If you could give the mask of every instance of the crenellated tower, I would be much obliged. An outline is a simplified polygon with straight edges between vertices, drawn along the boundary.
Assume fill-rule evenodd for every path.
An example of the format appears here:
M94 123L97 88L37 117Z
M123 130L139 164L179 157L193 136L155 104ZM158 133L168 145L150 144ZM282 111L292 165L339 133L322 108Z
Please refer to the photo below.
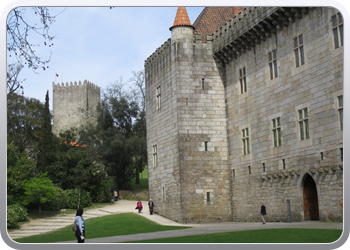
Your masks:
M72 127L79 127L87 122L94 122L96 118L96 109L97 105L100 101L100 87L86 80L82 84L81 81L68 84L61 83L55 84L53 81L53 133L57 134L63 130L66 130Z

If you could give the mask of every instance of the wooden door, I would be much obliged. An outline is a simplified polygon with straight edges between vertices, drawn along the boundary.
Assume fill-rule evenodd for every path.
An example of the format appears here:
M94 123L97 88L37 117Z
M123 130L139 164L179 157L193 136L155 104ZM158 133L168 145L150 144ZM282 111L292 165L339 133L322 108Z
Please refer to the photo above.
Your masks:
M303 190L304 210L304 216L305 220L319 220L318 203L316 186L314 181L310 175L308 175L305 181Z

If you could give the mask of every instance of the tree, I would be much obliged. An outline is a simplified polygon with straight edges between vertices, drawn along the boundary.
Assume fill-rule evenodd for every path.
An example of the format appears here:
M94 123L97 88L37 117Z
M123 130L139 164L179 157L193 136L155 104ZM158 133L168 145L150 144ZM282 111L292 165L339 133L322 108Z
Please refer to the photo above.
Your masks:
M28 158L28 155L24 152L19 152L14 144L10 143L11 144L7 144L7 195L12 196L15 201L19 202L23 201L24 197L24 186L26 181L34 176L36 162Z
M130 78L129 83L131 83L131 92L134 98L134 101L137 102L141 110L141 111L145 111L146 104L145 89L145 74L144 70L136 72L134 71L132 72L134 77Z
M139 105L141 109L136 120L133 130L137 139L135 151L135 184L138 185L140 184L139 175L147 164L147 151L146 128L146 114L145 110L146 106L145 87L145 74L144 70L137 72L133 71L133 77L128 82L132 84L131 87L131 93L133 94L133 98Z
M25 80L19 80L18 76L21 69L25 66L32 69L36 73L39 68L44 70L49 67L48 64L51 57L51 52L47 59L42 59L34 48L40 45L36 44L33 44L28 37L37 36L42 37L44 46L52 47L54 37L49 34L50 27L55 21L56 17L64 11L55 16L50 15L48 7L19 7L12 10L9 14L7 20L7 49L9 58L15 57L16 62L8 65L7 80L7 93L10 95L20 88L23 88L22 83ZM31 21L29 17L33 17L37 17L37 21Z
M33 158L35 154L35 149L37 145L36 135L40 134L40 130L43 123L44 109L44 105L38 100L34 98L28 98L14 93L8 97L7 102L7 136L8 142L13 142L19 151L22 152L26 151L28 153L29 157Z
M52 180L46 177L47 173L44 173L37 177L34 177L27 181L24 186L25 192L26 197L25 195L24 203L27 204L31 203L38 204L39 206L39 213L41 213L41 205L45 203L50 201L56 194L56 189L52 184Z
M110 85L103 94L103 99L101 103L97 108L98 114L96 126L90 125L83 128L79 133L81 142L87 145L95 144L102 161L107 168L110 175L115 176L115 180L116 186L120 189L128 189L130 186L130 182L134 174L133 165L134 148L135 144L133 130L133 124L138 114L139 108L136 102L131 100L131 96L127 92L123 91L122 80Z
M52 128L51 121L52 116L49 109L49 95L48 90L45 99L45 105L43 115L43 122L41 127L40 134L38 134L39 146L38 145L39 150L38 159L38 167L41 173L46 172L47 167L53 162L54 156L55 146L59 144L56 138L52 132Z
M78 142L77 142L75 137L76 129L72 128L61 133L60 134L60 140L53 156L53 162L47 168L49 178L53 180L53 182L63 189L78 189L80 194L82 190L84 190L89 192L93 201L99 200L97 196L105 189L104 183L107 181L107 173L104 166L102 165L97 152L94 147L89 147Z

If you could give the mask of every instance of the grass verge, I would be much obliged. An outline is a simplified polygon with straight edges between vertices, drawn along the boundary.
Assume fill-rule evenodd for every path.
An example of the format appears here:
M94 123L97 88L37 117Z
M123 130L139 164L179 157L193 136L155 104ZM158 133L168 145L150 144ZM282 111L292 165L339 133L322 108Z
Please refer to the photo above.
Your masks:
M339 239L342 233L342 230L326 229L266 229L264 230L257 230L241 231L199 235L179 237L147 240L128 242L125 243L331 243Z
M175 226L166 226L160 225L156 223L138 215L133 213L123 213L119 214L111 215L101 217L88 219L85 221L86 225L86 239L105 237L113 236L134 234L154 232L161 231L183 229L189 227ZM61 229L48 233L26 237L18 239L13 240L20 243L49 243L67 241L76 240L74 233L71 229L71 226L68 226Z

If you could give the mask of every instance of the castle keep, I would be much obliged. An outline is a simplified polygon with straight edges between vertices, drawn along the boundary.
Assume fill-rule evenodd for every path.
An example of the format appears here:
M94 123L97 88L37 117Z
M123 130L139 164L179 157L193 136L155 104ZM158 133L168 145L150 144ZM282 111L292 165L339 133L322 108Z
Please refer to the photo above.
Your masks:
M156 202L155 212L179 222L190 223L232 221L260 221L260 201L267 206L267 221L287 221L287 200L290 204L292 221L314 220L329 221L341 221L343 217L343 24L341 13L335 9L326 7L308 8L281 7L243 8L215 7L205 8L192 26L184 7L179 7L171 31L171 37L145 61L148 166L150 198Z
M53 133L58 134L62 131L69 129L73 127L79 128L80 126L88 121L94 121L96 118L96 107L100 100L100 88L94 84L85 80L82 85L81 81L68 84L68 83L55 84L53 81Z

